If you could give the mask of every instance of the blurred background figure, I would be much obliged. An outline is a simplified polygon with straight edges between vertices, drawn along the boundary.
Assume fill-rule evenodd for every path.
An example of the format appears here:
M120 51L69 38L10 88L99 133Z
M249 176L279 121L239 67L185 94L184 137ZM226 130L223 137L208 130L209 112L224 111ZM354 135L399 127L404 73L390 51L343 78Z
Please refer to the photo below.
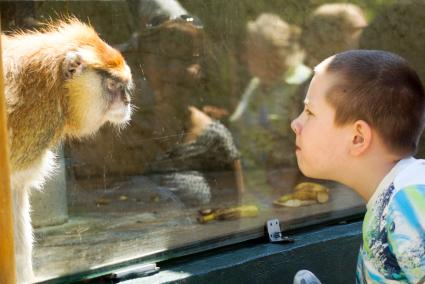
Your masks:
M326 58L334 54L347 50L359 48L359 43L362 32L367 26L367 20L361 8L356 5L347 3L334 3L330 4L324 4L313 10L306 20L301 35L300 42L302 47L305 52L305 57L304 61L306 65L312 69L319 63ZM307 92L311 77L298 89L297 101L295 105L295 112L300 113L304 107L304 99Z
M301 37L301 43L306 53L305 63L311 68L313 68L324 59L336 53L352 49L357 49L359 46L359 39L363 30L367 25L367 20L362 10L357 6L353 4L343 3L336 3L334 4L324 4L315 9L307 19Z
M162 149L166 149L177 143L181 143L188 130L188 122L191 114L187 106L199 106L202 97L203 79L203 70L202 61L204 57L204 38L205 34L201 21L195 17L186 14L173 18L166 14L161 14L157 11L141 32L139 53L144 75L154 93L155 103L155 118L154 137L165 137L157 141Z
M171 5L169 1L152 1L140 0L139 5L139 29L140 33L138 48L144 74L154 94L154 115L152 137L156 142L158 148L153 159L148 165L144 173L153 177L160 186L171 191L185 203L198 205L209 203L212 197L212 185L207 177L208 173L215 171L228 171L233 172L235 162L238 158L239 154L233 142L232 136L225 126L211 118L201 110L203 102L203 90L206 79L204 73L205 66L204 61L205 34L201 20L194 16L189 14L177 2Z
M252 78L241 97L239 103L229 119L232 129L236 134L238 145L241 151L243 166L249 169L261 169L270 174L277 169L281 170L287 185L292 184L298 173L294 151L294 140L290 126L290 121L296 114L293 109L296 92L301 84L310 77L311 70L302 64L303 54L298 42L300 31L298 27L290 25L275 14L262 14L255 21L247 22L247 35L245 43L245 59Z

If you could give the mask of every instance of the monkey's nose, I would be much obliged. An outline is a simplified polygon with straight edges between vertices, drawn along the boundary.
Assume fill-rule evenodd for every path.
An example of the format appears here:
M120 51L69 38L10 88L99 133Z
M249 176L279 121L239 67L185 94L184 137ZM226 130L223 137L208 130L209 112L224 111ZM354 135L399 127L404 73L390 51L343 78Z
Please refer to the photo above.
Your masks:
M124 91L122 91L121 94L121 98L124 104L126 105L130 104L130 94L128 92Z

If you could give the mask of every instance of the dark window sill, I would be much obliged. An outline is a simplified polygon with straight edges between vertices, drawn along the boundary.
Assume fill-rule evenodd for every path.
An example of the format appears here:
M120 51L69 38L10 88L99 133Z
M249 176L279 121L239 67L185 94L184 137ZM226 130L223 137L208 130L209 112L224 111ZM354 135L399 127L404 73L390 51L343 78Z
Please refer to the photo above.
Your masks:
M355 278L355 271L358 251L361 241L361 230L362 222L358 221L348 224L328 226L317 230L294 234L296 242L292 244L274 244L262 242L248 242L243 245L226 247L220 250L157 264L161 267L160 272L154 275L123 282L127 284L140 283L169 283L173 282L196 283L284 283L292 283L293 277L298 270L307 269L315 273L323 283L353 283Z

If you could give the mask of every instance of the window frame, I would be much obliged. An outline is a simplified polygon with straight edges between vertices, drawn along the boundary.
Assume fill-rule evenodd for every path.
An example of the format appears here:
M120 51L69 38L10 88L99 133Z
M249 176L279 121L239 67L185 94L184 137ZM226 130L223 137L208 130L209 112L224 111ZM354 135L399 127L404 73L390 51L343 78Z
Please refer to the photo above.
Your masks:
M3 192L0 192L0 230L1 234L0 241L0 282L5 284L16 283L16 266L14 250L13 217L13 212L12 197L10 175L9 152L8 143L6 106L4 90L3 61L1 39L0 35L0 166L0 190Z

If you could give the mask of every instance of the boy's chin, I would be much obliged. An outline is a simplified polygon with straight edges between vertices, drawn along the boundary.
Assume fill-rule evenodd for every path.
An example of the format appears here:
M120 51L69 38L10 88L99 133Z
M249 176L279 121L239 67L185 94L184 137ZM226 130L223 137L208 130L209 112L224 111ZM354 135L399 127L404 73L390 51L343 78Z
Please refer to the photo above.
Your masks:
M314 171L315 170L310 170L302 169L300 166L300 170L302 174L306 177L313 179L323 180L336 181L338 182L338 180L333 177L326 175L322 172Z
M306 177L311 178L315 178L310 174L309 173L309 172L304 170L300 167L299 167L302 174Z
M316 179L324 179L319 174L312 169L310 169L304 166L299 163L298 162L298 166L302 174L306 177Z

